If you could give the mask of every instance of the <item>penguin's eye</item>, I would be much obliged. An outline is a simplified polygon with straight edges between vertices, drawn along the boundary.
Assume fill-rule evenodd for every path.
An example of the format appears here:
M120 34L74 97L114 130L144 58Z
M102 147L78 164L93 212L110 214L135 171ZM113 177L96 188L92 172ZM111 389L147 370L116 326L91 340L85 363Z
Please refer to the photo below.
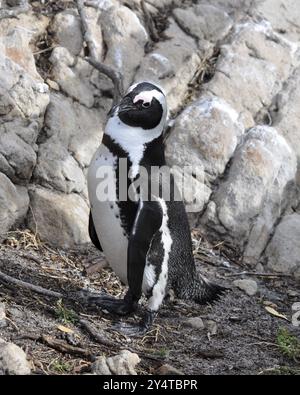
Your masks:
M143 108L149 108L151 104L150 102L143 102L142 105Z

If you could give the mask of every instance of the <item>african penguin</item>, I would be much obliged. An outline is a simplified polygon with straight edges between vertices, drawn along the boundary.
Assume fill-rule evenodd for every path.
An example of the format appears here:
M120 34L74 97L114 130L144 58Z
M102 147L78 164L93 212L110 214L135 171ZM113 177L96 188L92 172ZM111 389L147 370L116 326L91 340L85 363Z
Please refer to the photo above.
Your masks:
M210 282L196 273L189 225L183 201L175 200L172 194L169 200L164 200L160 193L155 193L150 189L146 197L142 194L143 184L136 188L135 183L139 178L142 168L149 171L154 166L166 166L164 151L163 134L167 116L167 105L165 95L159 87L149 82L142 82L131 86L118 105L110 111L102 142L91 162L88 174L88 189L91 208L89 227L90 236L95 246L103 251L111 267L124 284L128 284L128 291L124 299L116 299L108 295L94 298L96 303L110 312L124 315L134 312L143 293L148 299L146 314L138 326L123 325L119 328L128 335L143 334L149 329L169 289L172 289L179 298L190 299L200 303L204 303L216 298L224 288ZM110 171L110 184L106 187L111 191L108 200L99 199L103 177L103 168ZM131 189L136 195L136 199L129 199L128 194L120 198L119 187L122 180L127 182L126 194ZM124 172L120 166L120 161L128 167ZM174 187L174 181L171 175L171 182Z

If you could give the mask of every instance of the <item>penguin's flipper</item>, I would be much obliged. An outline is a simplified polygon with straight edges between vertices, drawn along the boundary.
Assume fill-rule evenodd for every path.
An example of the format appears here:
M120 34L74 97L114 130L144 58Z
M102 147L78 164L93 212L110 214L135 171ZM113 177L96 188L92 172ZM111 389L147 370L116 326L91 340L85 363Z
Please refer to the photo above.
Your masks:
M142 285L147 254L154 236L159 229L162 223L162 211L158 201L140 201L133 227L129 239L128 251L127 268L127 276L129 288L130 291L134 300L138 301L140 299L142 292Z
M93 220L91 211L90 210L89 221L89 235L92 242L95 246L98 249L103 252L103 250L98 238L95 228Z

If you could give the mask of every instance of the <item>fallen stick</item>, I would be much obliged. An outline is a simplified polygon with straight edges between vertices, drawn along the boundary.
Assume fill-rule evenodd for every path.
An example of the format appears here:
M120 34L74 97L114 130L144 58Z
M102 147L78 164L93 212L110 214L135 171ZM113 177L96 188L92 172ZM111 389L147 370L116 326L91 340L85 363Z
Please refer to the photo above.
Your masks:
M134 353L136 353L141 357L152 360L156 361L160 361L164 360L164 358L159 356L152 355L131 347L125 346L121 344L116 343L102 337L92 326L89 322L83 319L79 319L79 323L88 333L96 342L111 348L119 350L125 348Z
M120 346L116 343L104 338L98 333L96 329L94 329L90 323L86 320L82 319L79 319L79 323L83 329L87 331L88 333L96 342L106 346L114 348L118 347Z
M267 277L293 277L289 274L279 273L266 273L256 272L244 271L242 272L230 274L225 274L225 277L232 277L246 275L252 276Z
M21 257L26 259L31 260L39 264L40 266L42 263L42 261L40 259L29 253L23 253L19 255L21 256Z
M19 280L4 273L0 271L0 281L4 281L6 283L13 284L23 288L28 289L36 293L37 293L41 294L45 296L58 298L60 299L65 297L63 294L55 291L49 290L40 286L34 285L30 283L20 280Z
M49 336L45 335L41 335L37 340L54 349L60 352L79 356L91 359L94 359L94 355L89 351L86 349L81 348L70 345L64 341L62 340L55 339Z

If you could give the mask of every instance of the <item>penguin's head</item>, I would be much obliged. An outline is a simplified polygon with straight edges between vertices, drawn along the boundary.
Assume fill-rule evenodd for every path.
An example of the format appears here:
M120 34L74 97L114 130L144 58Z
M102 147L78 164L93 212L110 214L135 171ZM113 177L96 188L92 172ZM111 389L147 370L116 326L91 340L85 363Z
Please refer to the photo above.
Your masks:
M158 139L163 133L165 127L167 115L167 106L165 94L159 87L149 82L140 82L131 86L118 104L110 111L108 120L105 129L105 134L110 136L116 142L125 150L129 152L143 146L152 141Z
M161 88L149 82L141 82L131 86L126 93L117 107L117 112L118 116L123 123L131 127L136 127L151 131L159 126L164 126L167 114L167 107L166 98Z

